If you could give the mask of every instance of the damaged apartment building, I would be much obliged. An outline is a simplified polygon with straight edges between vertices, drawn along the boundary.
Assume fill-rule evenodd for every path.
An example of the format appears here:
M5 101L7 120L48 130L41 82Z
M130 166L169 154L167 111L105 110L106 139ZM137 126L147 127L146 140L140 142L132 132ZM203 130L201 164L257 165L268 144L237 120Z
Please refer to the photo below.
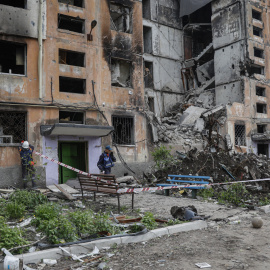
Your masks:
M269 29L268 25L269 13L269 1L225 0L206 0L189 2L182 0L180 14L183 23L184 57L182 76L185 91L190 92L192 97L190 100L193 105L208 109L214 106L225 105L226 120L219 133L229 136L233 149L240 152L251 152L265 155L269 157L270 143L269 121L270 111L269 103L270 93L270 71L268 66L269 50Z
M146 141L146 120L144 114L143 40L142 1L122 0L109 1L105 0L0 0L0 167L0 186L20 185L21 169L18 148L22 140L28 140L35 148L37 152L83 171L100 173L96 165L105 145L113 143L118 149L114 148L118 160L113 172L121 176L127 170L119 161L125 161L131 166L138 163L144 164L148 157ZM45 184L64 183L70 179L76 178L76 173L40 157L35 154L34 159L38 178Z

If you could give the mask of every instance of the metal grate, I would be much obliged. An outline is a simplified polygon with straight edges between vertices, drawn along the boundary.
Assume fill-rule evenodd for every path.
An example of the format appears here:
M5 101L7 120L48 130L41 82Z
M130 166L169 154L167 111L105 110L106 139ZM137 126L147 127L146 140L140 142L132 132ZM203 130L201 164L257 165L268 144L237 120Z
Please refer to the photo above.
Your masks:
M114 127L115 131L114 130L113 139L114 143L118 144L133 145L134 143L134 118L132 117L128 117L112 116L112 123Z
M27 140L26 131L26 113L16 112L6 112L0 111L0 143L11 143L11 142L15 143L19 143L23 140Z
M246 146L246 138L245 125L235 125L235 145L242 146Z

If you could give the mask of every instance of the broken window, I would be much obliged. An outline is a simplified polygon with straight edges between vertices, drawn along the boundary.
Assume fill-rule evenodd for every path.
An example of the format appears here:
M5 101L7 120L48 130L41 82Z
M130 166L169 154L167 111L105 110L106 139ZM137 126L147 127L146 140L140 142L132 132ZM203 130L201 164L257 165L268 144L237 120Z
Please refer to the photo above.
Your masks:
M0 41L0 73L4 73L15 74L25 75L26 73L26 66L25 62L26 56L25 57L26 51L26 45L15 43L10 42Z
M0 0L0 4L14 7L22 8L26 8L27 0Z
M257 74L264 75L264 67L256 65L252 65L250 69L250 75L252 75Z
M260 37L263 37L263 34L262 29L257 27L253 26L253 35Z
M84 67L85 65L85 54L83 53L78 52L70 51L59 49L59 64L71 65L75 66Z
M260 58L264 59L264 50L257 48L254 47L254 56Z
M84 114L83 112L69 111L59 111L59 123L71 123L80 124L84 124Z
M59 3L63 3L69 5L71 5L79 7L84 7L84 1L82 0L58 0Z
M257 106L256 105L257 109L257 113L261 113L266 114L267 112L267 105L265 104L259 103L256 104Z
M257 20L262 21L262 13L253 9L252 10L252 18Z
M260 133L265 133L266 132L266 128L267 126L266 125L258 124L257 127L257 132Z
M151 54L152 52L152 28L150 27L143 26L143 32L144 48L144 53L148 53Z
M59 91L62 92L76 93L81 94L85 94L85 88L86 80L84 79L71 78L67 77L61 77L60 75L59 80Z
M131 33L131 13L130 8L126 7L122 5L112 4L110 4L111 28L113 30L119 31L120 32Z
M111 84L112 86L125 87L132 87L131 78L131 63L127 61L115 59L111 59Z
M265 97L266 96L265 93L265 88L263 87L256 86L256 94L257 96L261 96Z
M152 88L154 87L153 72L153 64L154 63L145 61L144 64L144 80L145 88Z
M256 153L259 155L264 155L268 157L269 157L269 145L267 144L258 144L257 147L258 152Z
M151 4L150 0L142 0L143 17L143 18L147 19L151 19Z
M0 143L19 143L23 140L27 140L26 127L26 113L22 112L16 112L0 111Z
M154 106L155 101L154 97L148 97L148 102L149 110L155 114L155 104Z
M246 140L245 125L239 125L235 124L235 145L241 146L245 146L246 144Z
M132 117L116 116L112 116L112 123L114 128L113 139L114 143L119 144L130 145L134 145L134 118Z
M60 14L58 14L58 28L61 29L67 30L79 33L84 33L84 20L82 19L75 18L73 17Z

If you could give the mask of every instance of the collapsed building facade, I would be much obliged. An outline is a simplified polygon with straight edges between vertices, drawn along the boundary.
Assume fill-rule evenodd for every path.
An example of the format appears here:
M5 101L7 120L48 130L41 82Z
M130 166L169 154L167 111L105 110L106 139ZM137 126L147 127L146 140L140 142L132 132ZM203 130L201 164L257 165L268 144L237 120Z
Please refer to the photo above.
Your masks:
M153 142L171 143L174 149L188 151L193 147L204 148L206 142L211 147L209 132L215 136L215 146L226 140L226 147L241 152L252 152L269 156L269 114L269 70L267 62L269 52L268 5L267 1L227 0L204 0L200 1L172 0L110 0L46 0L20 0L12 1L0 0L0 147L1 153L0 166L1 186L19 183L21 177L18 147L21 140L28 140L38 152L84 171L98 172L96 164L103 147L113 142L119 157L113 172L119 175L130 171L125 162L136 172L144 170L150 158L148 146ZM38 174L47 184L62 183L77 176L74 172L47 161L35 158ZM218 126L213 132L209 119Z

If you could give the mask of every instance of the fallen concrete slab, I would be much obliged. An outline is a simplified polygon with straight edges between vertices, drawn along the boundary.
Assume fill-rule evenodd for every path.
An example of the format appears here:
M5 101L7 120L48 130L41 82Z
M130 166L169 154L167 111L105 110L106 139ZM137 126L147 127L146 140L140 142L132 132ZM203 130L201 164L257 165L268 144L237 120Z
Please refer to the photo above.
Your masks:
M64 247L69 252L75 255L79 255L89 253L89 250L94 249L95 246L99 249L112 246L114 244L124 244L141 242L150 240L161 236L174 234L189 231L195 230L199 230L207 228L207 223L201 220L199 221L190 222L153 230L141 235L133 236L119 237L104 239L97 240L90 242L73 245ZM18 255L14 256L18 258L23 258L24 264L35 263L35 264L39 263L44 259L60 259L61 257L66 255L59 247L51 249ZM0 263L0 269L3 269L3 265L4 264Z

